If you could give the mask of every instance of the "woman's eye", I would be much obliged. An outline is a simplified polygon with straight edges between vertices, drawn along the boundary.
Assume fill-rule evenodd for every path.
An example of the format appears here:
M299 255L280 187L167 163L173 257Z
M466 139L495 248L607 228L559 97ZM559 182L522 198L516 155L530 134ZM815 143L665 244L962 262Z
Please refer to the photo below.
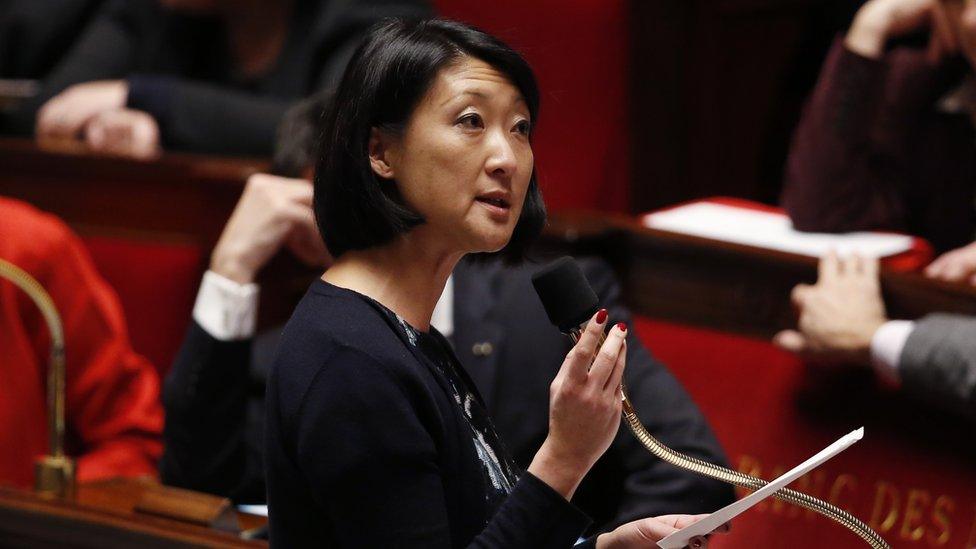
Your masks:
M469 129L479 128L483 128L482 118L477 114L472 113L463 116L458 120L458 124L465 128L471 128Z
M531 128L531 123L526 120L521 120L515 125L515 130L519 133L523 135L529 135Z

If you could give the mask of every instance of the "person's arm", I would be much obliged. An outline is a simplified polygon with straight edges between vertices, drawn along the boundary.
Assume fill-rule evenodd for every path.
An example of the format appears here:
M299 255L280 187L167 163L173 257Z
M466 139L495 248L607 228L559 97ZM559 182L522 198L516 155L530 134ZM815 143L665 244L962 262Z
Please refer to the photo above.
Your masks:
M327 360L342 367L324 367L309 385L295 418L282 418L282 433L293 433L293 439L284 446L295 449L293 459L308 483L309 491L327 513L340 546L446 547L452 544L438 454L436 412L426 407L420 388L411 385L372 358L358 350L342 348ZM551 488L530 474L525 474L470 547L572 547L588 523L588 519ZM275 517L272 511L272 544L275 539Z
M957 410L976 418L976 318L949 314L931 314L917 321L907 338L899 359L898 370L904 390L948 408Z
M241 285L209 270L205 275L194 308L193 319L165 383L164 400L166 419L164 434L164 451L160 466L162 481L167 484L229 497L237 501L258 494L262 501L264 484L260 458L250 452L249 437L259 437L261 433L251 433L246 430L253 423L248 416L249 373L258 293L255 285Z
M624 464L625 472L622 500L616 516L608 526L612 527L638 518L673 513L709 513L733 501L734 493L730 486L669 465L652 456L627 429L622 428L608 452ZM633 333L628 339L628 367L625 373L625 381L631 401L648 430L670 448L712 463L727 465L725 456L706 420L685 390L664 365L654 359ZM620 287L611 269L601 261L585 261L583 265L587 277L603 304L609 309L611 322L621 321L631 325L631 313L622 303Z
M126 104L128 108L148 113L156 120L160 129L163 147L204 153L229 154L271 155L277 125L293 101L266 97L211 84L162 75L131 75L125 80L128 90Z
M162 134L164 147L198 152L270 155L277 127L287 109L297 98L284 99L259 96L197 81L157 75L130 75L127 81L129 91L127 104L129 108L148 112L158 121ZM431 13L426 3L414 0L391 2L384 0L372 0L364 2L344 3L322 7L306 39L312 43L312 58L308 70L314 86L308 93L333 87L338 84L349 60L369 28L385 17L414 17Z
M4 131L20 135L31 135L34 131L36 118L41 107L51 99L73 85L88 82L123 78L134 66L138 50L136 46L138 37L134 35L133 19L140 16L140 10L152 9L151 2L144 0L110 0L94 17L72 48L46 77L38 95L26 101L4 119ZM109 99L98 99L97 102L110 101L105 105L93 105L94 113L105 108L121 108L124 104L126 95L113 93ZM107 97L105 93L98 97Z
M829 232L899 226L904 223L904 204L885 177L883 166L872 157L872 133L883 92L887 67L885 60L869 58L848 50L842 37L836 40L827 58L814 91L805 107L794 136L788 158L781 202L797 230Z
M946 78L952 73L936 57L949 53L954 46L942 44L942 37L951 35L934 23L942 13L938 3L925 0L871 0L860 9L846 36L838 37L829 53L814 91L808 101L796 130L788 159L781 202L798 230L836 232L858 230L906 230L906 219L908 183L906 179L913 152L909 144L920 121L945 89ZM932 45L929 52L906 47L887 50L889 40L917 31L929 31Z
M256 322L259 289L253 280L269 259L286 245L301 258L321 266L327 258L314 224L311 211L312 187L308 181L256 174L251 177L212 254L210 269L204 275L193 311L193 321L167 380L164 394L167 417L165 433L166 448L161 465L163 480L169 484L229 496L236 500L264 500L263 465L255 441L261 439L263 418L258 405L249 398L252 345Z
M80 240L58 221L58 233L48 261L50 270L36 275L53 298L61 316L66 344L66 416L69 431L80 441L80 453L77 457L78 480L82 482L119 476L156 476L156 467L162 448L160 437L163 425L163 411L159 401L159 380L156 371L148 361L132 349L118 297L99 274ZM40 356L47 356L49 341L46 329L38 328L35 340Z

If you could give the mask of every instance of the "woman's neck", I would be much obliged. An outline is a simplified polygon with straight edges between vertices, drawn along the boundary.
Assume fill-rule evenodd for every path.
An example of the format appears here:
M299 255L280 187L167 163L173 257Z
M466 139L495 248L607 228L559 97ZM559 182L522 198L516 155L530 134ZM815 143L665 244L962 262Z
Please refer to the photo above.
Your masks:
M254 78L270 69L281 53L287 35L293 7L293 0L270 1L266 0L236 0L233 2L221 3L220 12L227 31L228 48L235 61L236 67L241 74Z
M377 301L394 312L415 328L426 332L429 328L431 315L449 277L463 253L433 253L413 239L415 232L410 233L383 247L345 252L326 272L321 278L326 282L361 293Z

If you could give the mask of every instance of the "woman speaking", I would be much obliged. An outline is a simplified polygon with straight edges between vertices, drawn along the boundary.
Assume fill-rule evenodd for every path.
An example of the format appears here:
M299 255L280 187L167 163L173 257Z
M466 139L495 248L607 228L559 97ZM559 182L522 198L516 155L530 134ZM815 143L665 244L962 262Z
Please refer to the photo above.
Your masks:
M508 458L472 382L443 337L429 325L433 309L456 263L467 253L491 252L517 262L544 224L545 212L534 171L531 137L540 97L532 71L520 55L490 35L459 23L444 20L391 21L374 27L351 61L324 122L315 182L315 212L320 232L336 261L308 290L285 329L268 385L267 473L272 545L334 547L573 547L590 521L568 502L583 476L610 444L619 427L621 402L618 388L625 366L625 325L611 326L605 344L597 346L608 319L605 311L598 312L564 362L551 387L549 435L526 471L519 474ZM671 516L639 520L585 542L600 547L645 547L697 517Z

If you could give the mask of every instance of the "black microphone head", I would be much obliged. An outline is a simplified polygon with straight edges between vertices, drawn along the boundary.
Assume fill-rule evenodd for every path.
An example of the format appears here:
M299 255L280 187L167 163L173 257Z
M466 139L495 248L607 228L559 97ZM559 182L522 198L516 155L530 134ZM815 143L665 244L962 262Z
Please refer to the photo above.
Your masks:
M566 333L584 323L595 314L599 306L599 300L576 261L567 255L540 269L531 279L535 288L551 322L559 328L561 332Z

